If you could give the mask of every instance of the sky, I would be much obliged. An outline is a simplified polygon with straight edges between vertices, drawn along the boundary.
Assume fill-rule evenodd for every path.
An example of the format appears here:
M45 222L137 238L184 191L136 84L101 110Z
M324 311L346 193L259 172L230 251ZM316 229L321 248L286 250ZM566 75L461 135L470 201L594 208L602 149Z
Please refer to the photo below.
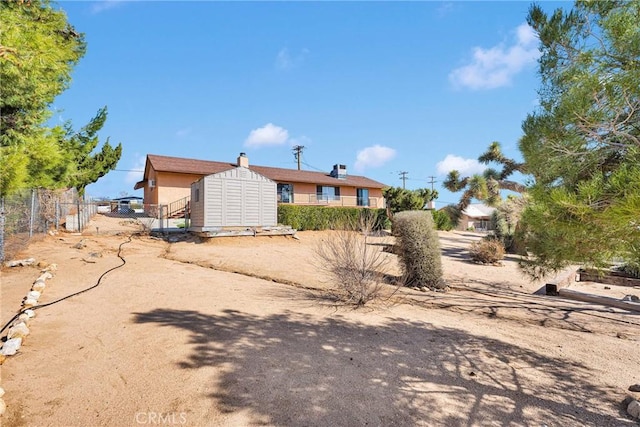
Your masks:
M71 121L76 129L87 123L103 105L108 107L108 119L99 136L124 147L117 169L86 188L89 197L114 197L143 194L132 187L141 178L146 154L152 154L234 162L241 151L246 153L251 164L296 169L293 146L302 145L302 169L329 172L335 163L346 164L348 174L363 175L391 186L404 186L409 189L433 188L439 191L436 208L457 202L461 194L450 193L441 186L449 170L458 169L463 176L481 172L486 167L475 160L494 141L499 141L506 156L521 159L518 149L522 121L536 109L539 84L537 61L539 56L537 35L525 24L530 1L309 2L125 1L57 2L77 31L85 33L87 53L74 69L70 88L54 101L54 122ZM569 3L542 2L542 7L550 12Z

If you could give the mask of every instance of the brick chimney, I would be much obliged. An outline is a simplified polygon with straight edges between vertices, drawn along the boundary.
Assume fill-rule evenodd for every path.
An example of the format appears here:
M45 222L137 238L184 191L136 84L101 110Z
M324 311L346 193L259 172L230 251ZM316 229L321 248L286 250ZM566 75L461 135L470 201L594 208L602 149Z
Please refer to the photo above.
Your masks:
M237 166L240 167L249 168L249 160L245 153L243 152L242 151L237 159Z

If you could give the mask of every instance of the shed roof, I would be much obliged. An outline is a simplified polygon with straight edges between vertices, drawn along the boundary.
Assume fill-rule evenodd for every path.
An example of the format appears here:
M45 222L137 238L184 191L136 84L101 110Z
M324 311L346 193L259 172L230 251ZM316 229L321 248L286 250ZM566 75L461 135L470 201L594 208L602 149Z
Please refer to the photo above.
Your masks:
M345 186L372 188L383 188L388 186L363 176L353 175L348 175L343 179L332 177L327 173L253 165L249 165L250 169L274 181L284 183L290 182L311 183L320 185ZM237 167L237 163L222 162L148 154L144 176L145 180L138 182L135 187L137 189L143 187L148 175L150 165L155 170L159 172L180 173L200 175L204 176L217 173Z
M490 217L495 210L495 208L482 204L470 204L464 209L462 213L467 216L473 218Z

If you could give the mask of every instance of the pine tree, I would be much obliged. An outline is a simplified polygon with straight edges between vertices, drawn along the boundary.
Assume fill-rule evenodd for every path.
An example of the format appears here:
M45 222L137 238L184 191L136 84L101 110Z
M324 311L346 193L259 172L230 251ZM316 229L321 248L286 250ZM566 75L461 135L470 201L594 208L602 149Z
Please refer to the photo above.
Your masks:
M70 86L72 69L85 54L86 46L83 34L77 32L68 22L64 12L54 9L49 1L43 0L28 1L0 1L0 15L2 19L2 30L0 34L0 128L0 194L5 195L22 188L31 187L57 188L75 186L82 191L87 184L94 182L107 171L114 168L121 155L122 146L112 147L107 141L98 152L94 153L99 143L96 135L103 125L106 118L106 108L101 109L93 120L78 132L73 132L69 122L64 126L47 127L47 122L51 115L50 107L56 97Z
M529 190L530 202L522 217L528 250L534 255L524 263L525 271L535 278L558 270L569 264L582 263L598 266L606 265L615 256L638 257L640 245L640 103L640 1L579 2L569 12L559 9L548 15L537 5L531 7L527 20L539 36L542 53L539 64L542 82L539 92L541 106L523 122L524 135L519 144L528 171L533 177L533 184Z

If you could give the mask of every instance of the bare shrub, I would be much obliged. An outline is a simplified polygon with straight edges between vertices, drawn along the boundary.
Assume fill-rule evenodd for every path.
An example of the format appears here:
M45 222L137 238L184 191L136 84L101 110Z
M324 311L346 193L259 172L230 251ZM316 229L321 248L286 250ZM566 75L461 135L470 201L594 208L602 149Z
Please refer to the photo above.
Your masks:
M384 280L389 268L387 255L377 246L371 245L371 237L376 224L376 216L362 215L357 223L349 222L341 224L316 246L315 251L319 268L328 273L332 280L337 298L346 303L361 306L383 295Z
M135 219L134 223L138 225L141 229L141 233L146 235L150 234L151 231L155 222L155 218L145 217L140 217Z
M440 245L438 236L431 213L427 211L405 211L394 214L393 223L393 233L396 237L396 250L404 272L404 281L406 286L424 286L433 289L443 289L447 287L443 279Z
M505 249L503 243L496 239L483 239L483 240L472 243L469 249L469 252L472 260L477 263L486 264L499 264L505 255Z

